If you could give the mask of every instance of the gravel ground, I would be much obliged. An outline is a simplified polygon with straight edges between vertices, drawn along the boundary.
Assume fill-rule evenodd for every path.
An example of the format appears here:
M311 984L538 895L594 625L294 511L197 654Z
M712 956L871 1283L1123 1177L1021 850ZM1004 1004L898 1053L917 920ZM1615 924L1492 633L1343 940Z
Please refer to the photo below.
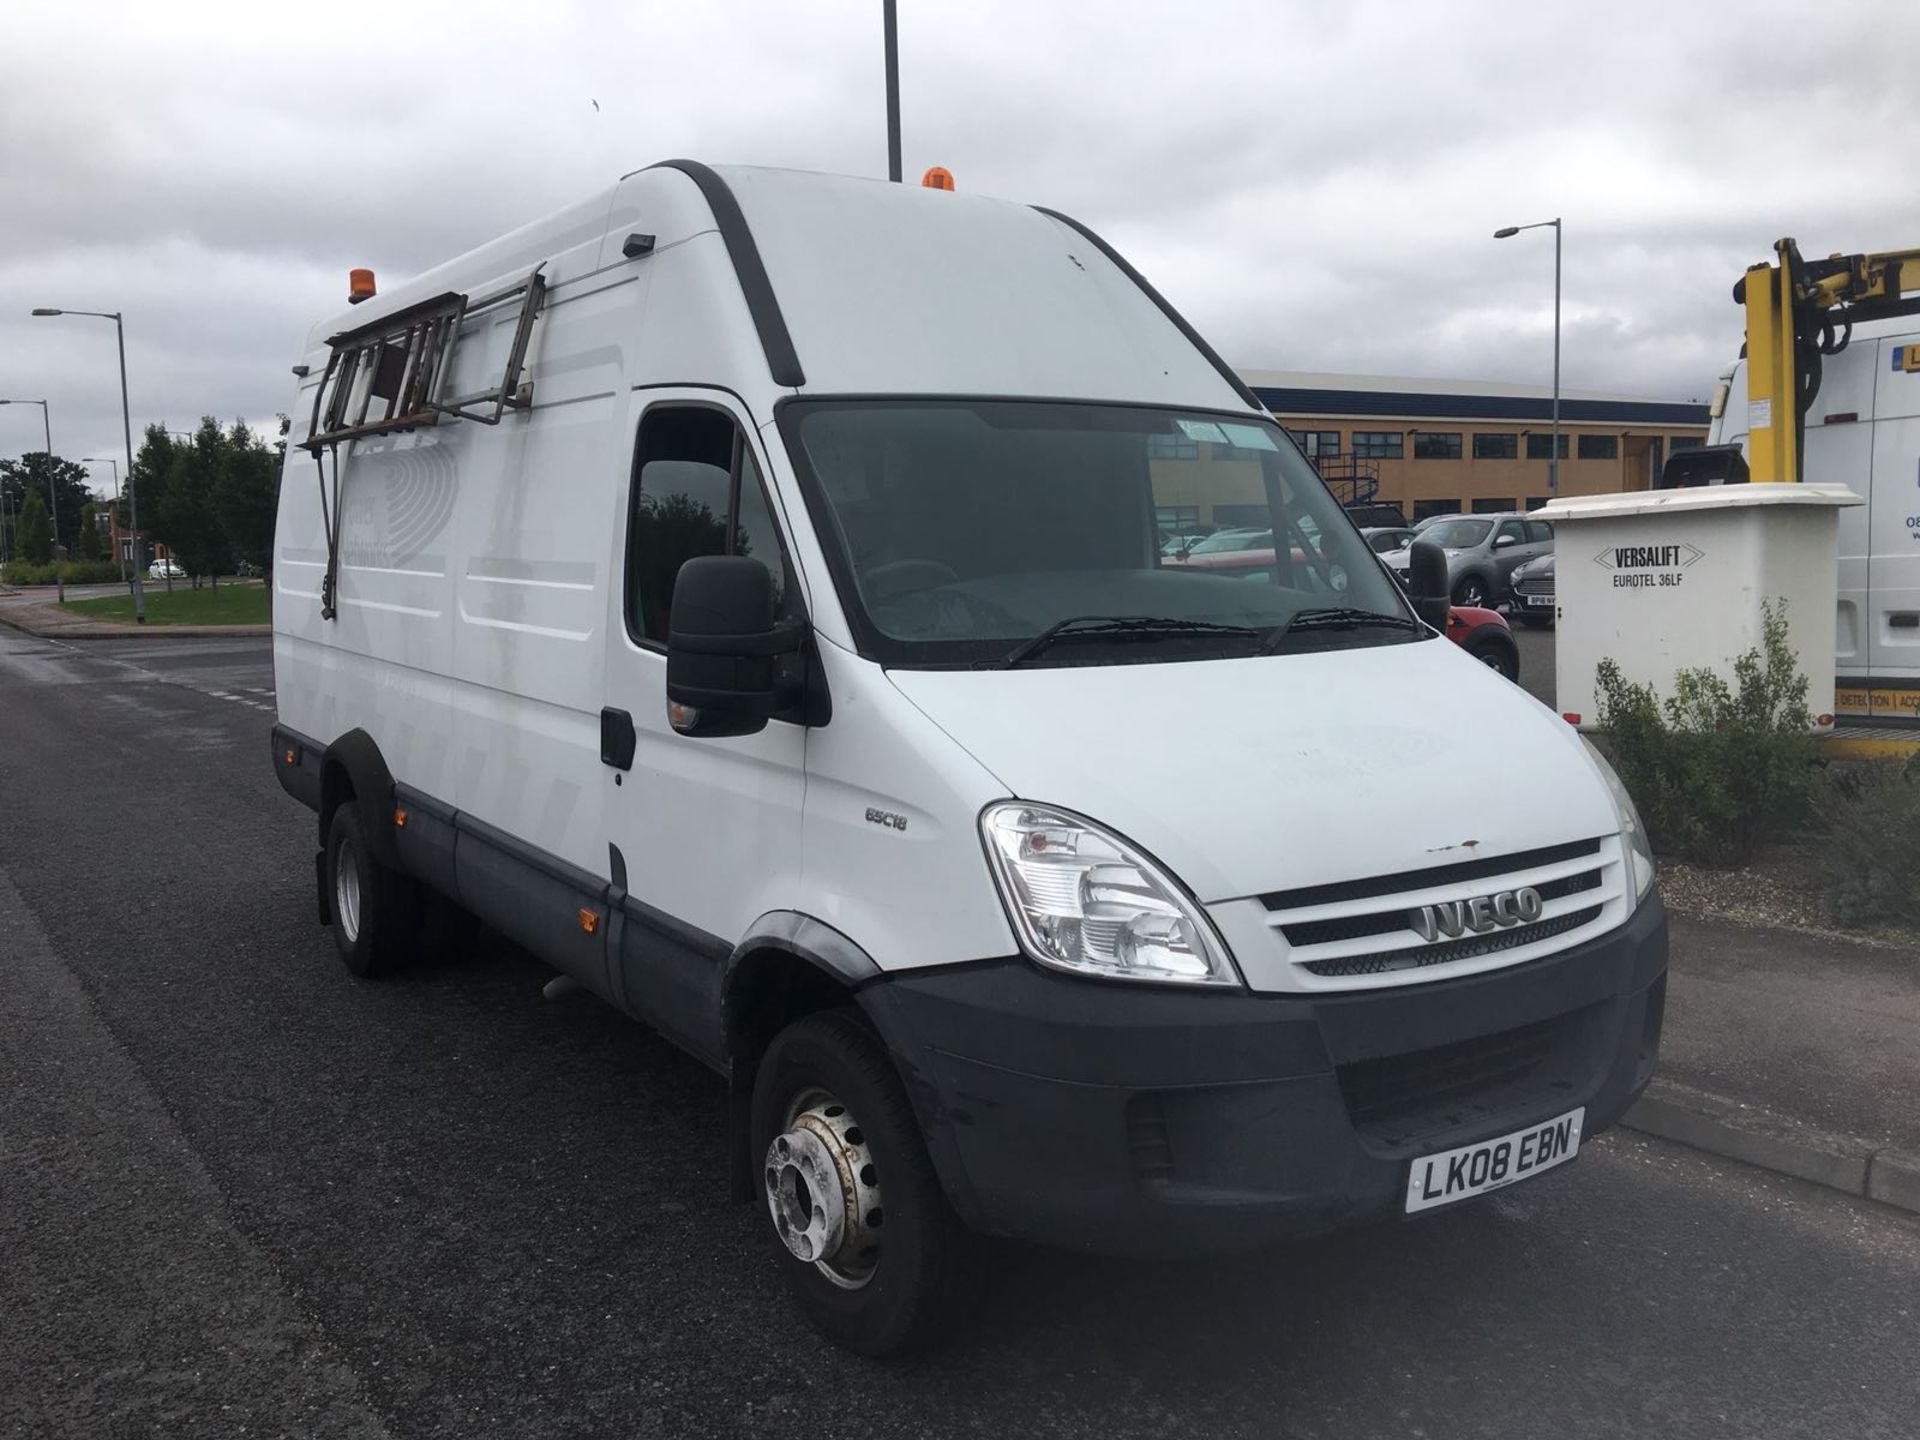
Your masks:
M1658 873L1659 888L1669 907L1682 913L1743 924L1789 929L1907 951L1920 958L1920 932L1889 925L1854 930L1836 925L1828 915L1821 892L1820 858L1813 844L1783 844L1770 847L1748 865L1726 868L1703 866L1677 860L1661 860Z

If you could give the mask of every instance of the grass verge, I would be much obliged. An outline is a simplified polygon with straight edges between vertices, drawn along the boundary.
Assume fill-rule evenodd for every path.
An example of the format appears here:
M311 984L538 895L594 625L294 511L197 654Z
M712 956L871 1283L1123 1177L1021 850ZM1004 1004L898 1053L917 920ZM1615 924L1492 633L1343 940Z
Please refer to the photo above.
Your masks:
M148 625L223 625L264 624L270 622L270 593L262 583L225 582L216 590L206 586L194 590L187 581L177 581L170 594L161 582L147 581L145 598ZM67 602L62 608L67 612L102 621L133 623L133 596L124 593Z

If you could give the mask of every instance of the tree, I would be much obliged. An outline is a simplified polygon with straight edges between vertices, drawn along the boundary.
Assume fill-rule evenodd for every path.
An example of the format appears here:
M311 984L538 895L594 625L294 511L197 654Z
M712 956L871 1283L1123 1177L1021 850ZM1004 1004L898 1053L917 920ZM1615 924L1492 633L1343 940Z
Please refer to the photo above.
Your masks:
M200 576L215 576L229 564L228 546L216 493L226 456L226 439L213 417L204 417L189 443L172 446L171 460L158 513L160 524L156 531L197 586Z
M80 560L97 561L103 558L103 547L98 518L98 509L95 503L89 502L82 507L74 552Z
M80 464L41 452L31 452L16 460L0 461L0 488L5 490L8 510L15 511L22 507L27 494L37 495L44 504L48 499L50 478L57 505L58 540L71 551L78 541L80 510L92 500L89 473Z
M223 437L224 452L217 476L214 494L225 539L232 558L259 567L264 573L270 566L281 458L275 447L271 448L242 420L235 422Z
M180 448L161 423L146 426L141 446L134 460L127 487L142 522L142 532L152 540L170 544L164 521L166 494L176 449ZM136 564L144 558L136 551Z
M28 491L20 511L19 524L19 556L28 563L39 565L51 562L53 544L52 529L47 509L37 492Z

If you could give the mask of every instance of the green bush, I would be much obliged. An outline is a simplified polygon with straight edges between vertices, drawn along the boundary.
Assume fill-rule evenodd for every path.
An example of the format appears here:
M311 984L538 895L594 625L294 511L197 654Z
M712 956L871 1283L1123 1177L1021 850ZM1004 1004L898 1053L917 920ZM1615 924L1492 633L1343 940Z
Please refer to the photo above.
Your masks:
M1610 658L1598 666L1599 724L1608 734L1615 769L1637 804L1656 850L1709 864L1736 864L1747 860L1762 841L1809 816L1818 754L1807 703L1808 679L1797 671L1789 644L1785 601L1764 607L1763 644L1735 660L1733 685L1707 668L1678 672L1673 693L1662 702L1651 688L1626 681Z
M1826 874L1826 900L1834 920L1850 927L1882 921L1920 926L1920 757L1919 753L1904 762L1883 761L1834 769L1827 785L1816 794L1816 808L1827 832L1818 853Z
M65 582L70 585L117 582L123 578L119 563L110 560L90 561L67 560L64 569ZM12 585L52 585L56 583L56 570L53 563L33 564L23 561L13 561L0 568L0 579Z

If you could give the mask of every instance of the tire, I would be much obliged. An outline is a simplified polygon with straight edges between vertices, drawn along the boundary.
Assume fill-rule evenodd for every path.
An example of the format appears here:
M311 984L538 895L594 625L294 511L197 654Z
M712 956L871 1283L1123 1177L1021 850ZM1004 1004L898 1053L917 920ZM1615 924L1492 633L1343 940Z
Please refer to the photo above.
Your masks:
M1532 629L1546 629L1554 627L1554 620L1551 616L1529 614L1522 612L1517 616L1523 624Z
M761 1061L752 1098L751 1142L759 1178L755 1188L775 1254L802 1311L830 1339L853 1352L877 1357L923 1346L945 1329L958 1305L962 1233L945 1199L903 1086L882 1044L857 1013L839 1010L806 1015L777 1034ZM807 1162L820 1156L848 1159L848 1173L861 1177L851 1198L830 1178L847 1217L872 1200L859 1233L848 1218L829 1259L805 1260L782 1233L781 1209L791 1232L796 1214L812 1220L814 1232L835 1195L811 1190L803 1183ZM804 1152L830 1130L834 1133L824 1149Z
M1480 576L1469 575L1461 579L1455 587L1453 600L1456 605L1485 608L1489 603L1489 590L1484 580Z
M338 953L349 971L360 978L374 978L392 972L417 949L421 897L411 879L380 864L369 850L355 801L348 800L336 807L329 822L325 852L325 877L330 916L329 925Z
M1517 651L1509 644L1503 644L1496 641L1469 642L1466 648L1469 655L1508 680L1517 683L1518 675Z

